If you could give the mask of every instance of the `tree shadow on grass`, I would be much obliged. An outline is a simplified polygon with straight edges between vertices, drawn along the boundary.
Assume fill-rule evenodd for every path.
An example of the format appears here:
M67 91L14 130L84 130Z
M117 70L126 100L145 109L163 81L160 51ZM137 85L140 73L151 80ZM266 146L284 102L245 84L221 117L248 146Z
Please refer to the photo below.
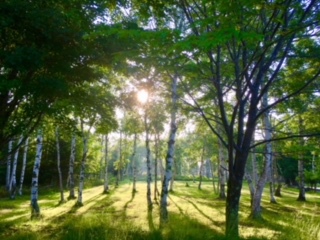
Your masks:
M124 206L124 211L126 212L127 209L129 204L133 201L136 193L136 191L132 191L131 198L127 203L126 201L126 204Z
M203 239L226 240L224 234L213 229L206 225L199 222L195 219L191 218L186 215L182 216L174 213L170 213L169 222L163 230L163 235L164 239L176 240L177 239L185 239L192 240Z

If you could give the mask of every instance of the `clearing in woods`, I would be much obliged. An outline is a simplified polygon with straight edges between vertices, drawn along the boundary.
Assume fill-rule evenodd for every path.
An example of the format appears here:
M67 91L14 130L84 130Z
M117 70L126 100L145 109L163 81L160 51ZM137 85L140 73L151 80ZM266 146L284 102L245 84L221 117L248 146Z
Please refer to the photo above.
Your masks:
M146 198L146 183L138 181L136 194L132 194L132 184L128 183L121 184L118 188L112 190L110 194L103 194L103 186L86 189L83 194L84 205L80 207L75 206L76 200L71 200L59 205L59 193L47 193L42 196L40 191L39 203L41 210L41 218L36 220L30 220L29 200L26 196L17 198L16 200L0 199L0 239L41 239L50 237L50 239L157 239L199 239L203 238L214 239L224 239L225 211L225 202L217 199L217 195L213 194L212 183L203 183L202 191L197 189L197 183L188 182L189 187L183 182L175 182L175 192L170 194L168 209L170 213L170 226L165 229L159 230L159 208L158 201L154 200L153 211L148 213ZM278 204L269 204L268 193L266 192L262 203L264 210L262 220L254 221L248 218L250 211L250 199L248 190L244 188L241 202L240 215L240 234L243 239L290 239L320 239L320 195L315 193L308 193L308 201L304 203L296 202L297 192L292 189L283 189L283 198L277 198Z

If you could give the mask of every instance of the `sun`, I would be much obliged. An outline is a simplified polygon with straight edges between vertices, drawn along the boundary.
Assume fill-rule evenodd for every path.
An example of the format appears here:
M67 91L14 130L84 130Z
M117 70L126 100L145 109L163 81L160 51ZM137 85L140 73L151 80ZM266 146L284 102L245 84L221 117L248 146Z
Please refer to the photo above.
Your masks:
M138 101L142 103L143 104L145 104L148 100L149 95L148 91L147 91L143 89L139 91L138 91L137 95Z

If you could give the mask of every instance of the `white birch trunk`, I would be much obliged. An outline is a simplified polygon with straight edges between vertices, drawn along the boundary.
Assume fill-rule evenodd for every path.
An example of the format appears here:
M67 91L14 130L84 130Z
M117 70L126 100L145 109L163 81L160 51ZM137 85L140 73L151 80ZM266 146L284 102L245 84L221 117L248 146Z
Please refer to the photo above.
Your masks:
M25 173L27 159L28 147L29 139L28 137L25 141L23 157L23 160L21 172L20 181L19 194L21 197L22 193L23 185Z
M157 194L159 193L158 188L158 184L157 186L158 180L158 166L159 150L159 145L160 143L159 136L156 132L154 136L155 146L155 151L154 168L154 201L157 201Z
M83 194L85 175L85 170L87 157L88 149L88 136L83 135L83 154L81 164L80 174L79 179L79 184L78 195L77 204L78 206L82 206L83 204Z
M12 145L13 143L11 139L8 144L8 152L7 161L6 178L6 187L7 191L9 191L10 185L11 168L11 164L12 152Z
M147 173L147 198L148 210L150 210L152 209L151 190L151 179L152 181L151 174L151 159L150 152L149 127L147 121L147 112L145 112L144 120L145 124L145 137L146 155Z
M60 194L60 203L66 202L65 201L64 196L64 192L62 178L61 166L60 153L59 135L59 129L60 128L56 127L56 140L57 156L57 166L59 182Z
M43 142L42 133L40 130L37 137L37 147L35 160L33 170L32 180L31 187L31 218L38 217L40 216L40 208L38 204L38 180L40 167L42 154L43 146Z
M121 173L122 157L122 127L121 125L120 134L119 149L119 162L117 171L116 184L115 184L117 188L119 185L119 184L121 177Z
M204 158L205 146L203 146L202 150L200 163L199 174L199 180L198 189L201 190L202 180L203 174L204 162Z
M134 136L133 155L132 153L132 166L133 182L133 186L132 191L134 194L137 190L136 189L136 173L137 175L136 163L135 159L137 144L137 133L135 133Z
M105 135L105 139L104 143L105 145L104 152L105 166L104 183L104 193L108 193L109 191L108 173L108 142L109 144L108 134Z
M264 168L262 173L259 179L255 190L253 200L252 198L252 203L251 216L254 218L260 218L262 209L261 208L261 200L263 192L263 190L267 181L267 180L271 178L272 149L272 145L271 142L267 142L266 144L265 151L264 164ZM272 128L269 115L269 110L264 113L263 119L264 133L264 137L266 141L270 141L271 140L272 136ZM266 94L265 93L262 99L262 108L266 107L268 103L268 95Z
M274 170L274 159L273 154L271 151L270 155L271 153L270 159L271 157L270 166L270 174L269 178L270 176L269 182L270 198L270 203L278 203L276 202L275 193L275 187ZM272 149L270 150L272 151Z
M170 129L167 154L166 159L165 172L164 177L162 183L161 197L160 206L160 224L167 222L168 218L168 212L167 208L168 202L167 203L168 195L169 191L168 190L170 180L171 182L172 176L172 170L174 155L175 147L175 143L177 128L176 118L177 106L177 98L178 100L177 91L177 80L178 80L177 76L174 76L172 80L173 80L172 85L172 103L171 116Z
M69 194L68 199L74 199L76 198L75 193L75 188L74 171L74 167L76 151L76 136L74 135L72 136L71 145L71 151L69 163L68 181L69 183Z
M101 136L101 151L100 166L100 178L98 179L104 179L104 164L105 160L104 147L105 146L104 142L104 138L105 137Z
M17 148L14 155L12 167L12 171L11 174L9 187L10 199L15 199L16 195L16 174L18 158L19 154L20 147L21 141L22 143L23 136L21 136L17 144L18 147Z
M172 175L169 186L169 191L172 192L173 192L173 189L175 177L176 171L174 158L173 157L172 163L172 167L171 172L172 170Z
M215 184L215 177L214 173L215 169L214 168L214 163L212 162L210 162L211 170L211 175L212 179L213 189L214 193L217 193L217 188Z

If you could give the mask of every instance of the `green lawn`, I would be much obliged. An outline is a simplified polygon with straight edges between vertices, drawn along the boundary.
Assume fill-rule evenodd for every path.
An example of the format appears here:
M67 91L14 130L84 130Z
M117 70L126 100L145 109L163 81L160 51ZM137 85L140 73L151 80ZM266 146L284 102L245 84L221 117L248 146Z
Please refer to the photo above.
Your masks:
M59 205L59 194L52 192L40 193L41 218L36 220L30 220L29 196L18 197L16 200L0 199L0 239L68 239L72 240L105 239L168 239L172 240L181 239L224 239L225 202L217 199L210 182L203 183L201 192L197 188L197 183L189 182L189 187L183 182L175 182L174 191L170 196L168 209L170 213L169 223L164 229L159 230L159 204L155 201L152 213L147 211L146 196L146 185L143 181L137 184L138 192L133 196L131 192L132 186L129 182L121 184L119 188L115 189L108 195L102 194L103 186L86 189L84 193L84 207L75 207L76 199ZM277 199L278 204L270 204L267 190L263 200L263 219L255 221L248 218L250 211L250 199L248 190L245 185L242 193L240 212L240 234L243 239L315 240L320 239L320 194L307 193L307 202L297 202L297 190L285 188L283 190L283 197Z

